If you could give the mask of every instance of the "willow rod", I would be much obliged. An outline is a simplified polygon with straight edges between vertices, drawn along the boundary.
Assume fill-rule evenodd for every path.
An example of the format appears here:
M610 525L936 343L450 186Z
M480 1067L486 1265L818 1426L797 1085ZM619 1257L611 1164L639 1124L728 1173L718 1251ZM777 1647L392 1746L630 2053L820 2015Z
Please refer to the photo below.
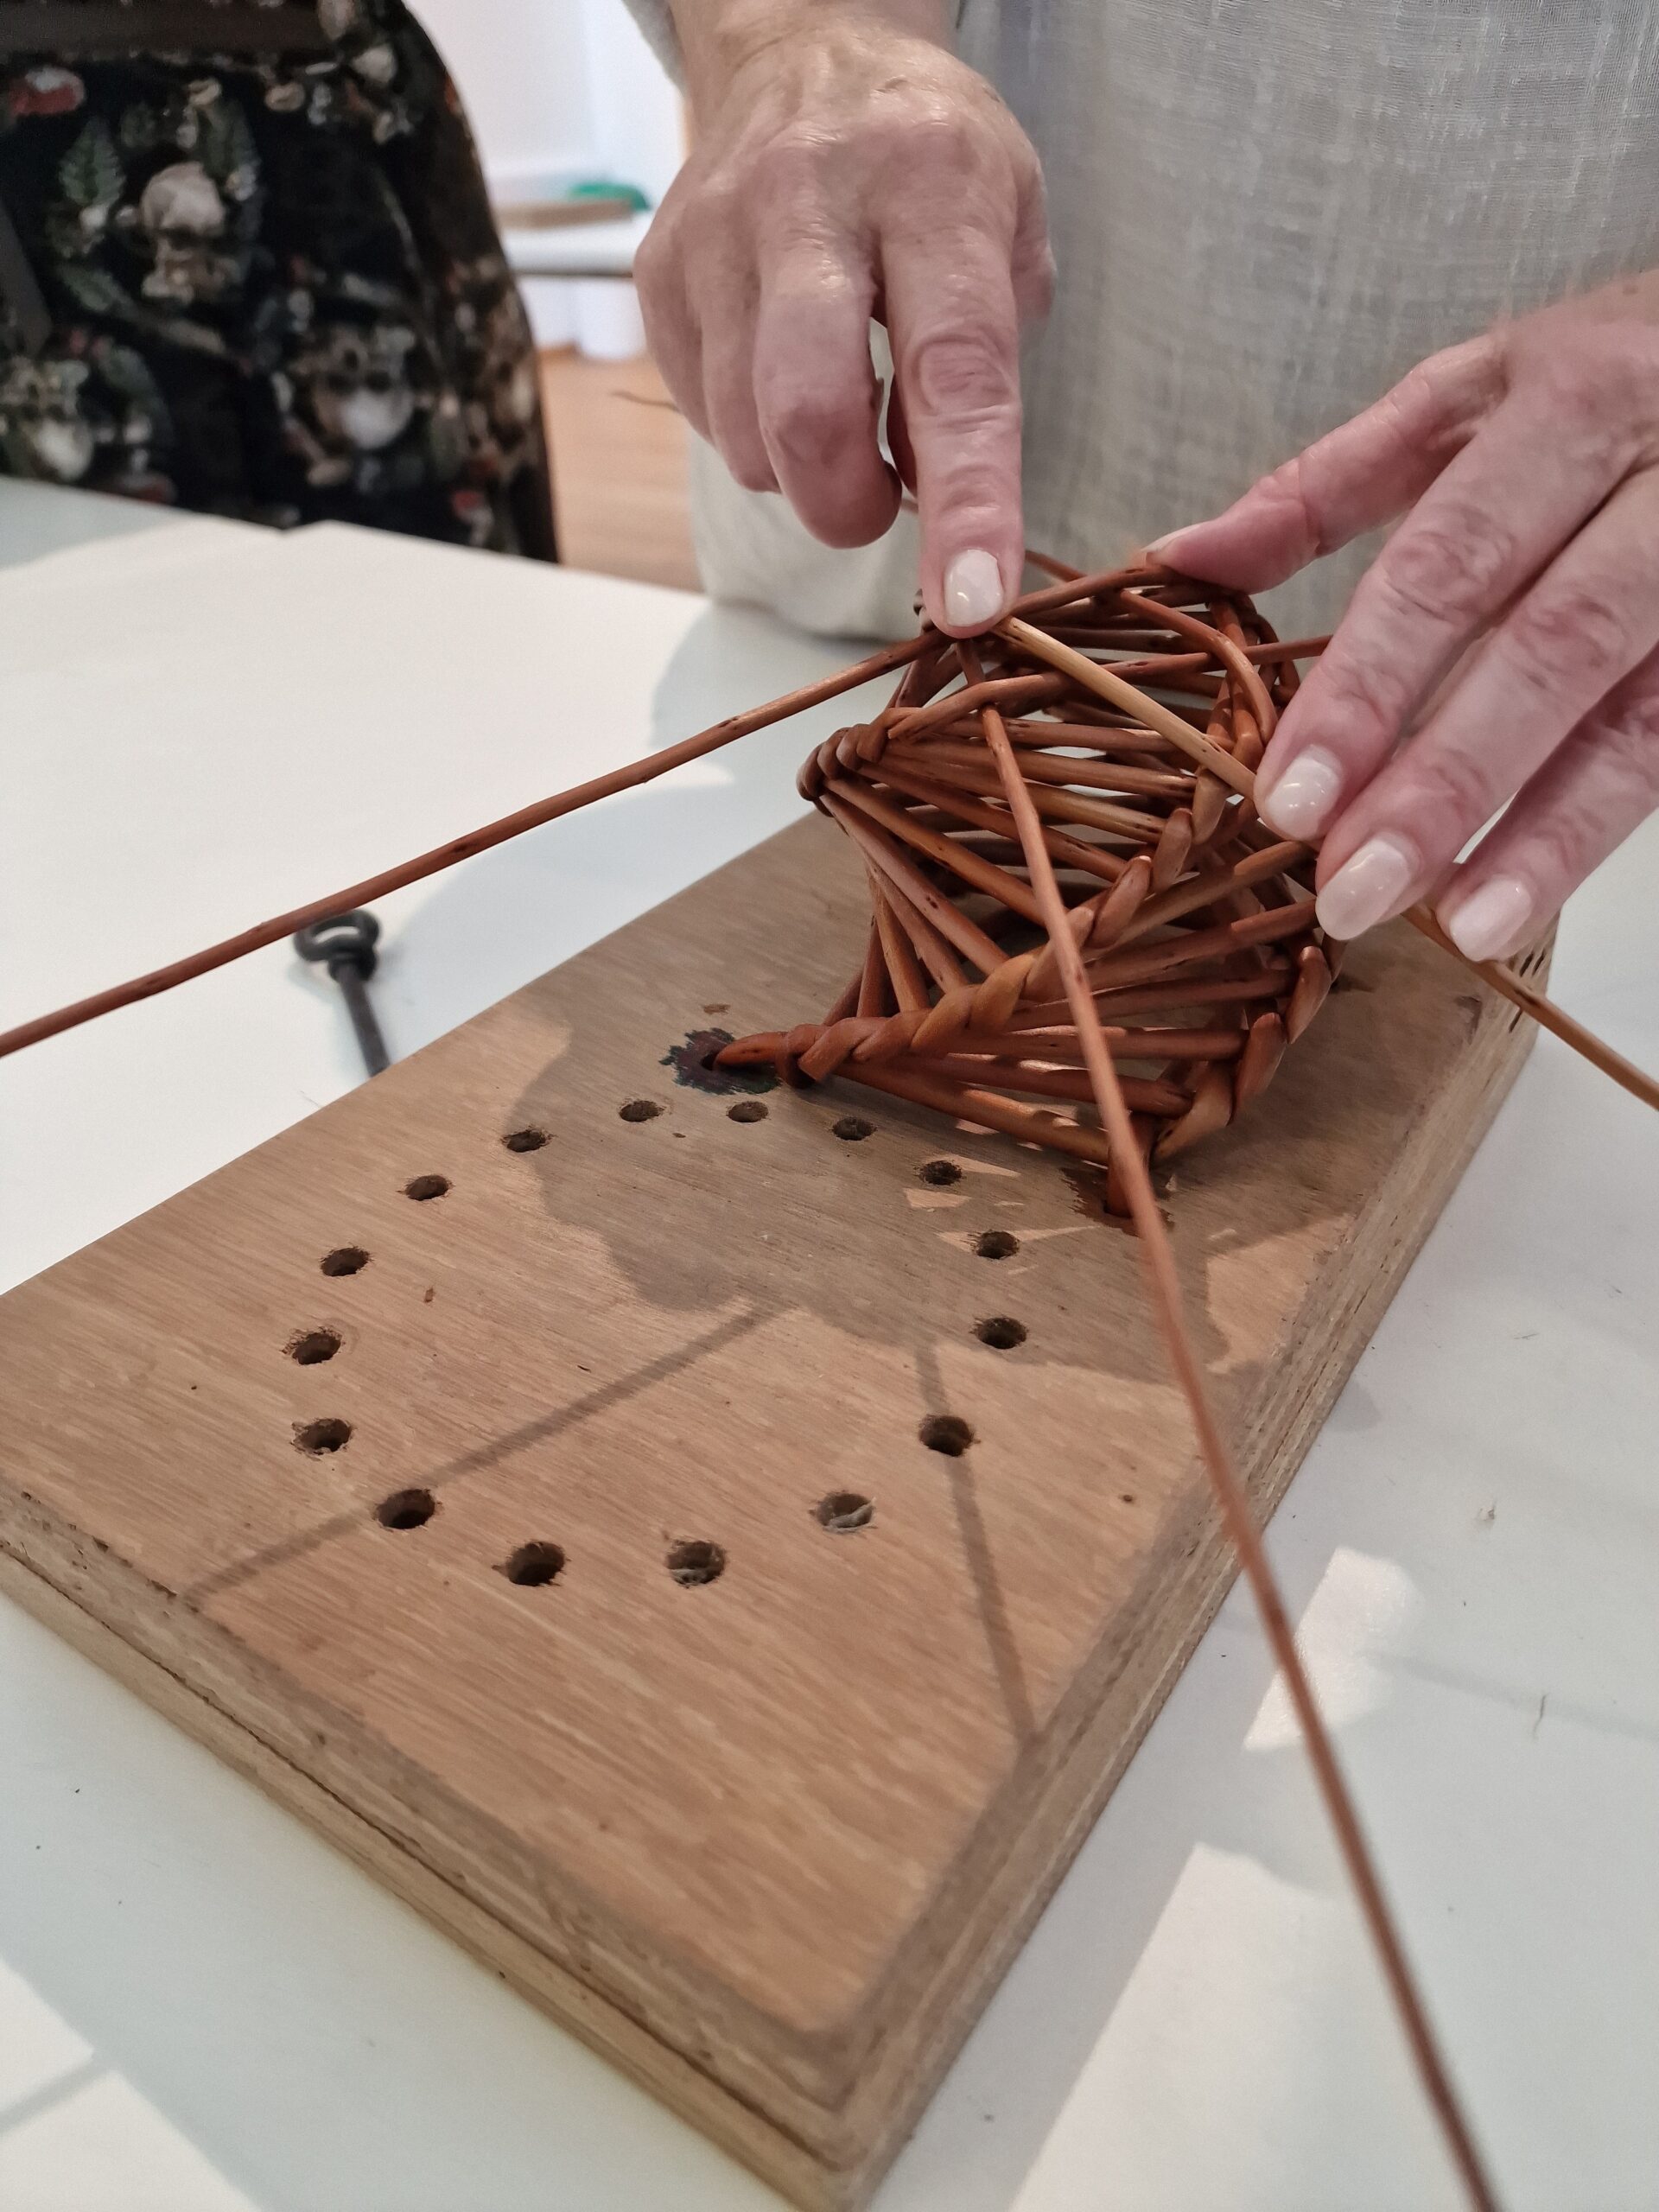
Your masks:
M1270 1648L1287 1682L1317 1783L1421 2081L1474 2212L1497 2212L1497 2202L1414 1980L1374 1859L1297 1645L1290 1620L1234 1459L1216 1420L1188 1326L1173 1246L1153 1189L1150 1170L1135 1138L1124 1093L1042 835L1041 824L999 713L988 705L981 714L982 727L1016 824L1083 1053L1093 1096L1134 1222L1160 1333L1187 1406L1222 1518L1255 1598ZM963 646L963 671L971 683L977 666L971 645Z
M1255 774L1172 712L1117 676L1014 616L1000 624L999 632L1031 656L1045 661L1108 702L1127 710L1229 785L1239 795L1254 802ZM1503 963L1472 961L1460 951L1425 906L1410 908L1407 917L1416 928L1494 990L1637 1098L1659 1111L1659 1082L1622 1056Z
M590 804L645 784L664 773L916 660L938 640L926 630L916 637L881 650L850 668L715 725L638 760L557 793L346 888L266 920L177 961L0 1033L0 1058L100 1016L200 976L327 917L362 906Z
M336 913L364 906L592 803L645 784L674 768L926 656L947 641L929 626L915 637L887 647L830 677L727 720L619 770L569 788L370 878L250 927L219 943L0 1033L0 1058L200 976ZM1079 580L1076 588L1049 587L1017 601L1015 613L1045 611L1049 606L1129 580L1155 585L1165 572L1143 563Z

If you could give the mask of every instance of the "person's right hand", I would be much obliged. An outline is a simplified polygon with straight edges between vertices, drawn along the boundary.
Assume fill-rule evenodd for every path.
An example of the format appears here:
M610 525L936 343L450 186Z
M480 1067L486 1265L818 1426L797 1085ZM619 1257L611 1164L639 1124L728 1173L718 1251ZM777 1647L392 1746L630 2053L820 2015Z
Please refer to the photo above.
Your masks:
M989 86L944 48L939 0L675 0L696 124L696 147L643 242L635 271L652 353L679 408L748 489L782 492L814 535L836 547L870 543L893 523L900 487L878 448L880 395L868 353L871 317L887 324L896 372L888 441L920 508L923 600L933 620L957 634L988 627L1019 589L1024 561L1020 480L1019 321L1046 308L1052 280L1040 170L1031 144Z

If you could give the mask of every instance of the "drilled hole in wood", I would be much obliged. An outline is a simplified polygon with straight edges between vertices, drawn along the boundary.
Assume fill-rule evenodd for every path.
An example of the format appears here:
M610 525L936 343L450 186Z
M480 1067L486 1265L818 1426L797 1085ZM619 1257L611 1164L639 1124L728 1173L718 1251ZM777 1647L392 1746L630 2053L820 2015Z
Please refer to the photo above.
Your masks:
M301 1365L322 1363L332 1358L340 1349L341 1340L338 1333L326 1327L300 1332L286 1346L288 1355Z
M666 1565L672 1578L683 1586L698 1586L710 1583L723 1572L727 1560L721 1547L708 1541L696 1540L676 1543L667 1554Z
M525 1586L543 1586L555 1580L565 1566L565 1554L558 1544L539 1541L527 1542L517 1548L499 1569L512 1583Z
M321 1263L321 1270L326 1276L340 1277L353 1275L368 1264L370 1256L365 1250L356 1247L342 1247L331 1251L324 1256Z
M349 1423L336 1418L324 1418L296 1425L293 1433L297 1447L314 1457L338 1452L347 1443L353 1432Z
M961 1457L975 1441L975 1433L969 1424L959 1416L937 1414L925 1418L919 1430L920 1440L930 1449L951 1457Z
M874 1134L874 1124L859 1116L849 1116L839 1119L832 1125L831 1133L836 1138L848 1142L861 1141Z
M976 1241L975 1250L978 1256L991 1260L999 1260L1015 1255L1019 1249L1019 1240L1012 1232L1002 1230L992 1230L982 1233Z
M505 1148L515 1153L529 1153L543 1147L549 1141L548 1132L535 1127L527 1127L505 1135L501 1140Z
M963 1171L957 1162L944 1159L934 1159L924 1163L918 1171L921 1182L930 1185L941 1186L955 1184L962 1179Z
M643 1122L657 1117L664 1110L658 1102L642 1098L629 1101L623 1104L619 1110L620 1118L628 1122Z
M1015 1348L1026 1342L1028 1332L1026 1325L1017 1319L1008 1316L994 1316L982 1319L976 1325L975 1334L981 1342L995 1349L1007 1350Z
M815 1517L825 1529L834 1533L853 1532L868 1526L874 1516L873 1501L853 1491L828 1494L815 1508Z
M428 1201L441 1198L450 1190L451 1185L448 1179L440 1174L422 1174L410 1179L404 1186L404 1195L415 1201Z
M393 1493L383 1500L375 1509L375 1517L385 1527L396 1530L410 1530L421 1527L431 1519L436 1510L436 1502L430 1491L422 1488L408 1488Z
M768 1109L765 1104L756 1100L744 1100L734 1104L728 1109L728 1118L738 1123L754 1123L767 1118Z

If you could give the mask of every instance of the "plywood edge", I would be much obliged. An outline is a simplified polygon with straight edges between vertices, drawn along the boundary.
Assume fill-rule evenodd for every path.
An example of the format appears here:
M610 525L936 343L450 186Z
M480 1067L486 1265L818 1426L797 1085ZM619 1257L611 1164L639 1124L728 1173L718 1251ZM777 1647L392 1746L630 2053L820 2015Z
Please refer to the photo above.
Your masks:
M140 1650L0 1542L0 1595L3 1595L300 1820L374 1880L461 1946L474 1960L769 2183L810 2212L854 2212L866 2202L874 2177L868 2160L855 2171L831 2171L809 2150L433 1871L410 1852L155 1659Z
M1108 1672L1085 1669L1054 1724L1043 1774L1022 1765L1003 1794L1020 1806L1017 1825L998 1807L981 1826L951 1885L973 1901L948 1942L927 1961L927 1986L902 1999L892 1981L883 1990L893 2031L870 2056L850 2098L848 2120L875 2177L885 2171L1065 1874L1238 1574L1236 1558L1206 1502L1186 1529L1173 1531L1142 1581L1163 1577L1156 1604L1136 1608L1141 1624L1158 1612L1185 1624L1173 1642L1145 1633L1128 1637ZM1400 1150L1340 1270L1333 1265L1311 1281L1303 1306L1318 1322L1302 1338L1278 1423L1242 1442L1241 1456L1261 1520L1269 1519L1525 1061L1536 1036L1530 1023L1516 1031L1500 1003L1483 1007L1479 1034ZM1336 1274L1359 1287L1339 1305L1328 1296ZM1171 1550L1185 1556L1178 1580L1169 1580ZM1071 1738L1062 1744L1067 1707L1076 1718Z
M843 2086L856 2075L850 2036L842 2029L807 2036L787 2030L718 1985L685 1975L677 1957L633 1945L565 1875L555 1897L539 1861L525 1862L512 1837L365 1736L352 1718L259 1660L178 1593L149 1582L119 1555L95 1543L0 1472L0 1550L156 1676L217 1715L258 1754L363 1823L382 1846L537 1961L564 1988L597 2004L742 2113L766 2113L766 2124L804 2157L833 2167L858 2154L846 2135ZM531 1999L581 2035L588 2030L558 1998L531 1989ZM717 2134L699 2108L687 2111L701 2128ZM352 1783L351 1805L335 1785L342 1773ZM561 1954L570 1941L576 1962Z

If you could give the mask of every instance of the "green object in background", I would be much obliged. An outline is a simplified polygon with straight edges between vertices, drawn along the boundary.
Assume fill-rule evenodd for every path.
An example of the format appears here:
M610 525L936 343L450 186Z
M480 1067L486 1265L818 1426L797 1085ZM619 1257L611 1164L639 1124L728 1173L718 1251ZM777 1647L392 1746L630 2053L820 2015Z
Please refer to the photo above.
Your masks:
M621 220L651 209L651 200L635 186L600 178L559 184L525 200L494 206L495 218L502 229L546 230Z
M652 204L645 194L635 186L607 180L589 180L576 183L569 188L565 196L573 200L601 199L609 201L624 201L631 213L646 212Z

